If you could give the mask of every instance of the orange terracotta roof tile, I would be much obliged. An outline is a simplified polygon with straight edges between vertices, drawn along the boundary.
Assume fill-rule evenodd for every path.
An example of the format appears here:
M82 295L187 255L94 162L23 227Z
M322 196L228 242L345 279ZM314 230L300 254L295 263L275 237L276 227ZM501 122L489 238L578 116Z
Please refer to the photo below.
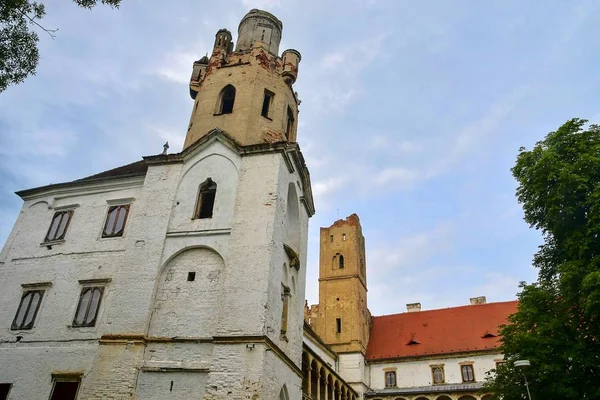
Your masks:
M444 354L492 349L499 347L499 326L506 323L509 315L516 312L518 301L513 301L464 306L424 311L397 314L373 317L373 323L366 358L371 360Z

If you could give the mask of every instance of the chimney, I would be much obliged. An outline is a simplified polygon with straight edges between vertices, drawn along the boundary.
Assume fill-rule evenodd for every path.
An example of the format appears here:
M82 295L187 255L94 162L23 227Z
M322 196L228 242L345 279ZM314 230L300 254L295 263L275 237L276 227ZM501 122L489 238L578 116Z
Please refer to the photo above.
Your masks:
M421 303L411 303L406 305L408 313L409 312L419 312L421 309Z
M486 304L486 297L484 296L480 296L478 297L470 298L470 304L473 305Z

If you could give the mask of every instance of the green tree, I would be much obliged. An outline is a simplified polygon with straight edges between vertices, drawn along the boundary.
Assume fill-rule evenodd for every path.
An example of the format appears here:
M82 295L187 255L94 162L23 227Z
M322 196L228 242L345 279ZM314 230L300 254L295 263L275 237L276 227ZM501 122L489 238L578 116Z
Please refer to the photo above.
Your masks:
M569 399L600 399L600 125L586 127L587 120L571 119L554 132L550 133L531 150L521 148L512 172L518 183L517 196L524 209L524 219L532 227L541 231L544 241L532 261L539 270L537 282L530 284L521 283L518 311L509 318L509 323L501 329L502 341L501 349L507 362L490 375L486 383L487 389L505 400L522 399L526 396L522 372L514 369L514 361L521 359L531 360L531 367L525 372L529 380L532 398L536 400Z
M0 92L4 91L8 86L23 82L27 76L34 74L39 60L39 54L37 46L39 38L36 31L42 31L54 38L58 29L47 29L40 23L45 13L45 8L42 2L27 0L0 0ZM99 2L114 7L118 7L121 0L73 0L80 7L91 9Z

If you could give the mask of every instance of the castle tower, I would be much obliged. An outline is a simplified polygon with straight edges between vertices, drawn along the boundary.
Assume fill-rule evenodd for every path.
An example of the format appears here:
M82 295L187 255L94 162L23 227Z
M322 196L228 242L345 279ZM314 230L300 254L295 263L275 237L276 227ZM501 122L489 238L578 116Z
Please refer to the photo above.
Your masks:
M299 102L292 86L296 79L300 54L293 49L278 55L283 23L266 11L251 10L240 22L235 50L231 33L225 28L216 33L212 54L194 63L190 85L190 92L194 105L182 154L192 153L203 147L221 156L201 159L192 188L199 188L200 197L205 190L216 208L202 221L202 201L198 201L199 222L207 240L227 238L227 253L224 257L217 308L213 321L211 356L212 363L205 387L204 399L239 399L253 397L252 392L259 398L300 398L303 306L305 285L308 220L314 212L308 172L296 141ZM225 214L216 207L228 201L232 207L227 211L229 220L216 225L219 216ZM231 152L237 153L228 165L222 160ZM177 200L177 208L185 207L186 195ZM180 186L188 185L182 180Z
M207 134L212 128L217 127L224 131L242 146L266 143L287 142L296 142L299 100L292 87L297 77L298 66L301 59L300 53L295 50L285 50L280 58L278 51L283 24L276 17L267 12L254 9L244 16L239 26L237 41L234 52L231 34L228 30L222 29L217 32L212 53L209 59L196 62L190 82L190 95L195 101L184 146L186 148Z
M367 292L365 242L359 218L355 213L343 220L339 220L329 227L320 229L320 262L319 285L319 304L308 311L312 327L324 342L340 355L340 362L354 367L342 369L341 375L359 393L363 393L366 389L364 377L365 370L364 356L366 352L369 338L371 316L367 306Z

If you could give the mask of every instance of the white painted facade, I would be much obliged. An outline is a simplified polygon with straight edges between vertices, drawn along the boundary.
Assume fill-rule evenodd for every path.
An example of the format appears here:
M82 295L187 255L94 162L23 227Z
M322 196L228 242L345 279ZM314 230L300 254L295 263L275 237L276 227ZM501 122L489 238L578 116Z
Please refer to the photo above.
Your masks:
M131 392L143 399L161 398L166 389L172 398L189 398L189 392L200 398L245 398L246 393L255 392L262 398L276 398L285 383L290 399L300 399L301 375L284 362L286 358L300 368L308 211L299 201L304 194L301 176L284 151L274 151L242 157L216 133L203 147L185 155L183 162L151 164L145 176L79 184L43 191L27 198L0 258L0 319L4 328L0 329L0 382L13 383L10 399L47 399L52 388L52 374L81 374L80 398L131 398ZM96 325L89 328L71 327L83 282L101 279L105 288ZM10 330L25 284L44 284L45 293L32 330ZM121 203L132 204L122 238L100 238L109 205ZM209 177L218 184L213 219L192 220L199 185ZM63 242L41 245L55 210L73 209L73 215ZM290 287L289 327L285 338L281 338L282 284ZM300 268L292 268L283 246L287 239L299 254ZM196 272L196 281L187 281L188 272ZM263 336L273 344L264 344Z
M407 388L433 386L432 366L442 366L444 370L445 384L462 384L461 365L468 364L473 364L475 384L481 384L485 379L486 373L496 368L496 363L502 360L502 354L479 353L468 356L460 356L458 357L450 355L444 357L430 358L423 357L419 359L411 360L388 362L373 362L369 364L370 376L370 385L373 390L379 390L386 389L385 380L385 373L388 371L396 371L397 387L402 388Z

